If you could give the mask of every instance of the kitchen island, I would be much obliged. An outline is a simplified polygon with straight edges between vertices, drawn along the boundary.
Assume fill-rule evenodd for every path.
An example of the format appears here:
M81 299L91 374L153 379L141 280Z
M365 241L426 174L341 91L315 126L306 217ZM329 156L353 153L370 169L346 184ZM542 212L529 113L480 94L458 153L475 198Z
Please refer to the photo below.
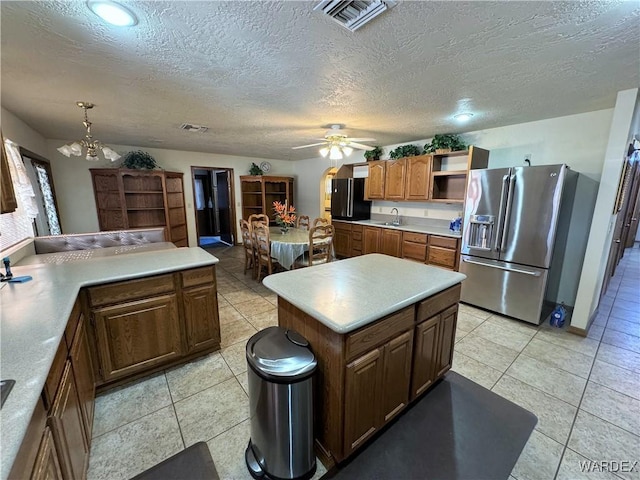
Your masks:
M16 380L15 384L0 412L1 442L1 478L28 478L35 461L34 477L60 474L66 478L85 477L90 445L94 389L96 385L123 380L172 362L180 362L219 347L219 327L215 280L215 265L218 259L199 248L173 248L164 250L133 253L56 263L29 264L12 268L14 276L30 275L34 279L26 283L5 284L0 291L2 309L1 330L1 360L2 378Z
M278 322L282 327L295 329L307 339L318 360L318 368L315 386L315 432L318 454L327 467L348 457L445 374L451 366L461 282L467 277L462 274L381 254L370 254L312 267L268 276L262 283L278 295Z

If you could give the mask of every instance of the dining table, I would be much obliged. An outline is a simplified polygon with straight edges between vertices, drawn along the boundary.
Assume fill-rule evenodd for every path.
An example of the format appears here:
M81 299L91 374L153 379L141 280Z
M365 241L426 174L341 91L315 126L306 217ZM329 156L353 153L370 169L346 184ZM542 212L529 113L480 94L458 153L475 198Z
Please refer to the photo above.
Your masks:
M290 228L286 233L282 233L280 227L270 227L271 257L276 260L283 267L289 271L292 267L296 259L304 254L309 248L309 231L305 229L294 228Z

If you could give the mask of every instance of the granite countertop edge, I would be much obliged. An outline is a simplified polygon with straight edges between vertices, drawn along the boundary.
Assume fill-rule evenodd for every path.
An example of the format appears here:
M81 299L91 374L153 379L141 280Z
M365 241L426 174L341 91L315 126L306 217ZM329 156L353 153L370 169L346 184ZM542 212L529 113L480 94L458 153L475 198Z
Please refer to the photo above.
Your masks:
M17 265L12 268L14 276L31 275L35 280L21 284L7 284L0 291L2 302L2 313L1 362L3 379L14 379L16 383L0 411L1 439L0 467L1 479L7 479L25 435L59 345L63 338L67 322L81 288L96 285L139 278L215 264L219 262L217 258L198 247L183 247L172 249L130 253L109 257L100 257L71 261L61 264L43 264ZM14 329L24 333L23 338L15 338L11 334ZM28 335L35 330L40 331L39 337ZM44 308L52 304L56 307L49 311ZM22 375L15 375L22 370L26 371Z
M461 232L455 232L445 227L414 225L409 224L396 226L394 225L384 225L381 221L365 220L352 221L342 220L334 220L346 223L357 224L367 226L372 226L380 228L386 228L410 232L430 234L455 238L461 238Z

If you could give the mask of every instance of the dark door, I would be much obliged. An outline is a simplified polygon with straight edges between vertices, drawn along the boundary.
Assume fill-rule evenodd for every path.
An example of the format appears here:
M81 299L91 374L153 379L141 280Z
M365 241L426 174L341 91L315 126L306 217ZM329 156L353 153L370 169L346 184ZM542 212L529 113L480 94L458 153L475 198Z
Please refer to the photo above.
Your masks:
M216 186L215 191L216 205L217 209L215 213L218 223L218 234L223 242L230 244L234 244L234 239L232 225L232 212L230 170L215 171Z
M196 198L195 202L196 218L198 229L198 237L211 237L216 235L216 229L213 204L213 189L211 181L211 174L207 171L202 171L198 170L194 175L194 185L195 189L194 194Z

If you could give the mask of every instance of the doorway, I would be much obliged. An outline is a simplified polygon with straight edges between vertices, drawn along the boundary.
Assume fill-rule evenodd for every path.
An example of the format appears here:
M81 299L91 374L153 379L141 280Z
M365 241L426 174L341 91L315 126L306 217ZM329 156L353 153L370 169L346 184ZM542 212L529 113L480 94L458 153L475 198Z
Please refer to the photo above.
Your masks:
M234 179L233 169L212 167L191 167L196 221L196 229L198 240L198 246L206 248L224 246L231 246L235 244L235 234L233 226L235 225L235 207L233 177Z
M338 170L335 166L326 170L321 177L320 186L320 218L323 218L331 222L331 201L332 187L331 182L335 177Z
M37 236L58 235L62 234L61 225L51 170L49 161L40 156L21 147L20 152L28 176L33 186L39 213L34 220L35 234Z

